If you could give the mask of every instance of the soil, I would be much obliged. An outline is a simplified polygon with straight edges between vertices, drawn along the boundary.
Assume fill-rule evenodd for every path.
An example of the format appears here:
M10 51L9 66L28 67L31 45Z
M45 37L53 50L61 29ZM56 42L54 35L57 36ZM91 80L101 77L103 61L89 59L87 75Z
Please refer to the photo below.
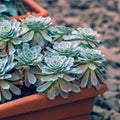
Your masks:
M95 104L92 112L90 116L90 120L120 120L120 0L36 0L40 5L44 7L48 10L53 22L58 25L63 25L77 28L78 27L90 27L95 30L99 33L99 39L103 42L104 46L102 49L103 54L105 54L106 61L105 63L108 69L108 73L107 74L108 78L107 83L107 88L108 88L107 92L102 95L103 96L98 96L95 101Z

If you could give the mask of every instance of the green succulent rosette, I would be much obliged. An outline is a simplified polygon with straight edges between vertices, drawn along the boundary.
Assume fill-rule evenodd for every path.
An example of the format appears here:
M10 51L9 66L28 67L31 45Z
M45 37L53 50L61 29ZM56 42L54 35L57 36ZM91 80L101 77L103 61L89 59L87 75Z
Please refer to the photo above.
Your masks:
M101 46L101 42L98 40L96 40L97 34L97 32L92 30L91 28L80 28L80 27L76 30L72 31L72 33L68 35L65 35L64 38L65 41L76 41L74 42L78 43L78 45L88 48L94 48L99 46L100 44Z
M86 87L91 88L92 86L97 87L95 88L99 90L100 88L100 84L102 83L106 83L105 76L105 71L106 69L103 64L104 58L104 57L101 53L101 51L93 49L89 49L81 48L78 56L79 56L75 63L74 64L75 67L78 68L79 68L79 72L81 73L80 80L80 84L81 88L85 88Z
M25 71L25 82L26 86L30 86L30 84L35 84L37 80L36 76L34 74L34 69L37 69L37 67L39 63L42 59L43 55L39 52L41 52L41 47L39 46L29 47L31 46L27 43L24 43L22 47L22 49L18 49L17 51L17 55L15 57L16 61L17 59L16 69L24 69Z
M76 57L79 52L79 48L80 49L76 43L68 42L63 42L63 41L59 43L55 43L53 46L53 49L59 53L61 55L69 57Z
M9 54L13 54L15 51L15 47L13 46L21 44L23 42L27 42L31 40L33 36L32 37L30 33L27 33L28 29L23 27L21 27L21 23L15 20L9 20L1 19L0 24L0 47L1 51L3 49L8 49L9 53Z
M74 29L68 27L62 26L50 26L47 31L48 31L49 35L55 40L53 41L60 41L58 42L63 41L63 36L65 35L69 35Z
M28 27L29 31L32 32L32 33L34 36L32 44L33 46L35 43L41 46L44 46L48 44L48 43L52 43L52 38L48 35L46 31L47 31L47 29L51 26L52 22L51 24L51 18L49 17L44 17L40 16L38 17L33 16L29 16L29 17L23 20L22 21L22 25Z
M12 93L16 95L20 95L21 93L20 89L10 82L13 82L17 80L17 74L15 78L14 76L11 72L11 71L14 67L13 58L14 60L13 56L5 56L7 57L0 58L0 102L4 102L6 100L11 100L12 98Z
M72 66L74 62L74 59L70 57L68 58L65 56L60 56L59 54L55 53L52 54L47 56L46 56L44 60L44 63L41 63L39 67L40 67L41 71L41 76L40 80L42 81L42 84L37 87L37 91L38 93L47 94L48 98L52 100L53 98L54 100L56 96L60 94L63 98L66 98L69 92L72 91L76 93L78 93L80 90L79 86L75 83L75 76L72 76L72 74L78 74L78 71L74 69L72 69Z

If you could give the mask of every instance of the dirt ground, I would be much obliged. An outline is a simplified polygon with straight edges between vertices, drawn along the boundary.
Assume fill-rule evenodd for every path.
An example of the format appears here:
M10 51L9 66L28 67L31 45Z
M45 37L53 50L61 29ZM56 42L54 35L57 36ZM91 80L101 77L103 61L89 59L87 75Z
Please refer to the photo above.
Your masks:
M90 116L90 120L120 120L120 0L36 0L38 3L49 11L49 14L52 19L53 22L58 25L63 25L77 28L78 27L90 27L95 30L99 33L99 39L104 42L103 43L105 47L101 49L103 50L102 51L105 55L106 61L105 63L108 69L108 73L107 74L108 78L107 85L107 91L104 95L100 96L97 97L95 103L93 110L93 111Z

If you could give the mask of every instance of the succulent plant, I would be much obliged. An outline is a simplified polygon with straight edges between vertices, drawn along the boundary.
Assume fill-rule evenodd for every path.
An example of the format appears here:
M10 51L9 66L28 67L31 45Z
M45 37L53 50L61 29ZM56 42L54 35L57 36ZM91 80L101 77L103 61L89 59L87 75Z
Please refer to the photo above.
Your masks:
M22 65L26 65L30 66L30 65L34 66L38 64L41 60L42 58L42 54L40 54L41 48L40 46L29 47L31 46L27 43L23 43L22 49L18 49L17 52L18 56L16 56L16 58L18 62L20 65L21 66Z
M28 87L34 91L32 92L37 92L41 94L47 94L48 98L52 100L60 94L64 98L68 97L69 92L73 92L76 93L80 92L80 88L84 88L88 87L89 88L94 87L99 91L101 83L106 83L105 76L106 67L103 65L104 57L101 53L97 48L100 42L96 40L97 32L89 28L79 28L76 30L72 28L61 26L56 26L52 25L50 17L39 17L29 16L29 17L21 21L21 23L15 20L7 20L1 17L0 20L0 103L4 101L4 100L8 100L12 99L13 94L18 95L22 94L21 93L20 89L14 85L14 82L18 82L20 79L24 85ZM0 10L1 13L5 10Z
M87 47L94 48L101 44L101 42L97 40L95 40L97 36L97 32L92 30L91 28L78 28L78 29L71 32L73 33L65 36L64 35L64 40L67 41L76 41L76 43L79 43L77 44L84 46L82 47Z
M63 40L63 36L66 35L70 34L71 33L73 29L68 27L62 26L52 26L48 28L49 35L53 38L54 38L54 41L62 41Z
M33 36L29 33L27 33L28 29L20 26L20 22L19 22L15 20L9 20L11 21L3 19L0 21L0 49L4 49L4 48L8 47L9 53L9 54L13 54L15 51L14 45L18 45L23 42L26 42L32 39Z
M28 27L30 32L32 31L34 35L33 42L34 43L35 41L38 45L42 46L45 45L49 42L52 43L52 38L48 35L46 31L48 28L49 27L50 27L52 23L51 22L51 18L49 17L45 17L45 18L41 16L37 17L33 16L29 16L29 17L23 20L22 19L22 24L23 26L27 26Z
M79 57L78 61L76 61L74 65L79 68L82 74L81 73L80 80L80 84L82 88L89 87L89 88L93 86L97 88L95 89L100 89L100 83L106 83L105 78L105 74L104 76L105 70L105 68L103 64L101 63L104 61L104 57L101 53L100 51L92 49L89 49L81 48L79 53Z
M20 89L11 83L11 81L14 82L12 81L16 81L15 80L10 72L14 67L13 58L13 56L5 56L7 57L0 58L0 102L4 101L5 100L10 100L12 99L12 95L11 92L16 95L20 95L21 93Z
M59 54L65 56L69 57L73 57L77 56L78 52L79 52L79 48L76 43L68 42L61 42L59 43L55 43L53 47Z
M54 99L60 92L60 94L63 98L67 97L67 94L71 91L75 92L76 93L80 91L80 89L77 85L76 83L75 85L75 77L74 77L70 74L78 74L77 70L74 69L73 71L72 67L74 60L74 59L70 57L68 58L65 56L60 56L60 55L56 53L52 53L54 54L49 55L44 58L44 63L40 63L40 69L42 70L41 74L41 78L39 79L44 83L42 84L41 85L37 87L37 92L42 93L47 93L47 95L49 99Z
M7 8L4 4L0 4L0 13L2 13L6 11L7 9Z
M35 76L30 69L32 68L30 67L37 67L37 66L42 59L42 54L40 53L41 49L41 47L39 46L35 46L30 48L30 45L28 43L24 43L22 47L22 49L18 49L17 52L18 55L14 57L16 58L15 59L17 60L16 68L19 69L23 68L24 69L26 73L24 74L26 75L25 78L26 81L24 82L29 83L25 85L29 86L30 84L34 84L37 80Z

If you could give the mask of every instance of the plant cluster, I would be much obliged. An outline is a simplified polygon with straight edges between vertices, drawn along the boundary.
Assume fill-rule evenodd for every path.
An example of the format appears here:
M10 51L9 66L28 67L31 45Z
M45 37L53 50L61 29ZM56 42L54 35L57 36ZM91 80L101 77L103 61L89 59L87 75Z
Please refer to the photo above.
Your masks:
M5 20L4 18L0 19L0 100L1 102L12 99L12 94L19 95L21 94L20 87L15 85L15 82L21 80L23 81L23 86L30 88L28 89L36 88L36 92L42 94L47 94L48 98L52 100L60 94L64 98L68 98L68 93L72 91L72 92L77 93L81 91L81 88L89 88L94 87L99 91L101 83L105 83L105 68L103 64L104 57L98 49L99 45L101 45L101 42L97 40L97 32L89 28L78 28L76 29L63 26L56 26L52 24L50 17L39 17L29 16L28 18L24 19L19 22L15 20Z

